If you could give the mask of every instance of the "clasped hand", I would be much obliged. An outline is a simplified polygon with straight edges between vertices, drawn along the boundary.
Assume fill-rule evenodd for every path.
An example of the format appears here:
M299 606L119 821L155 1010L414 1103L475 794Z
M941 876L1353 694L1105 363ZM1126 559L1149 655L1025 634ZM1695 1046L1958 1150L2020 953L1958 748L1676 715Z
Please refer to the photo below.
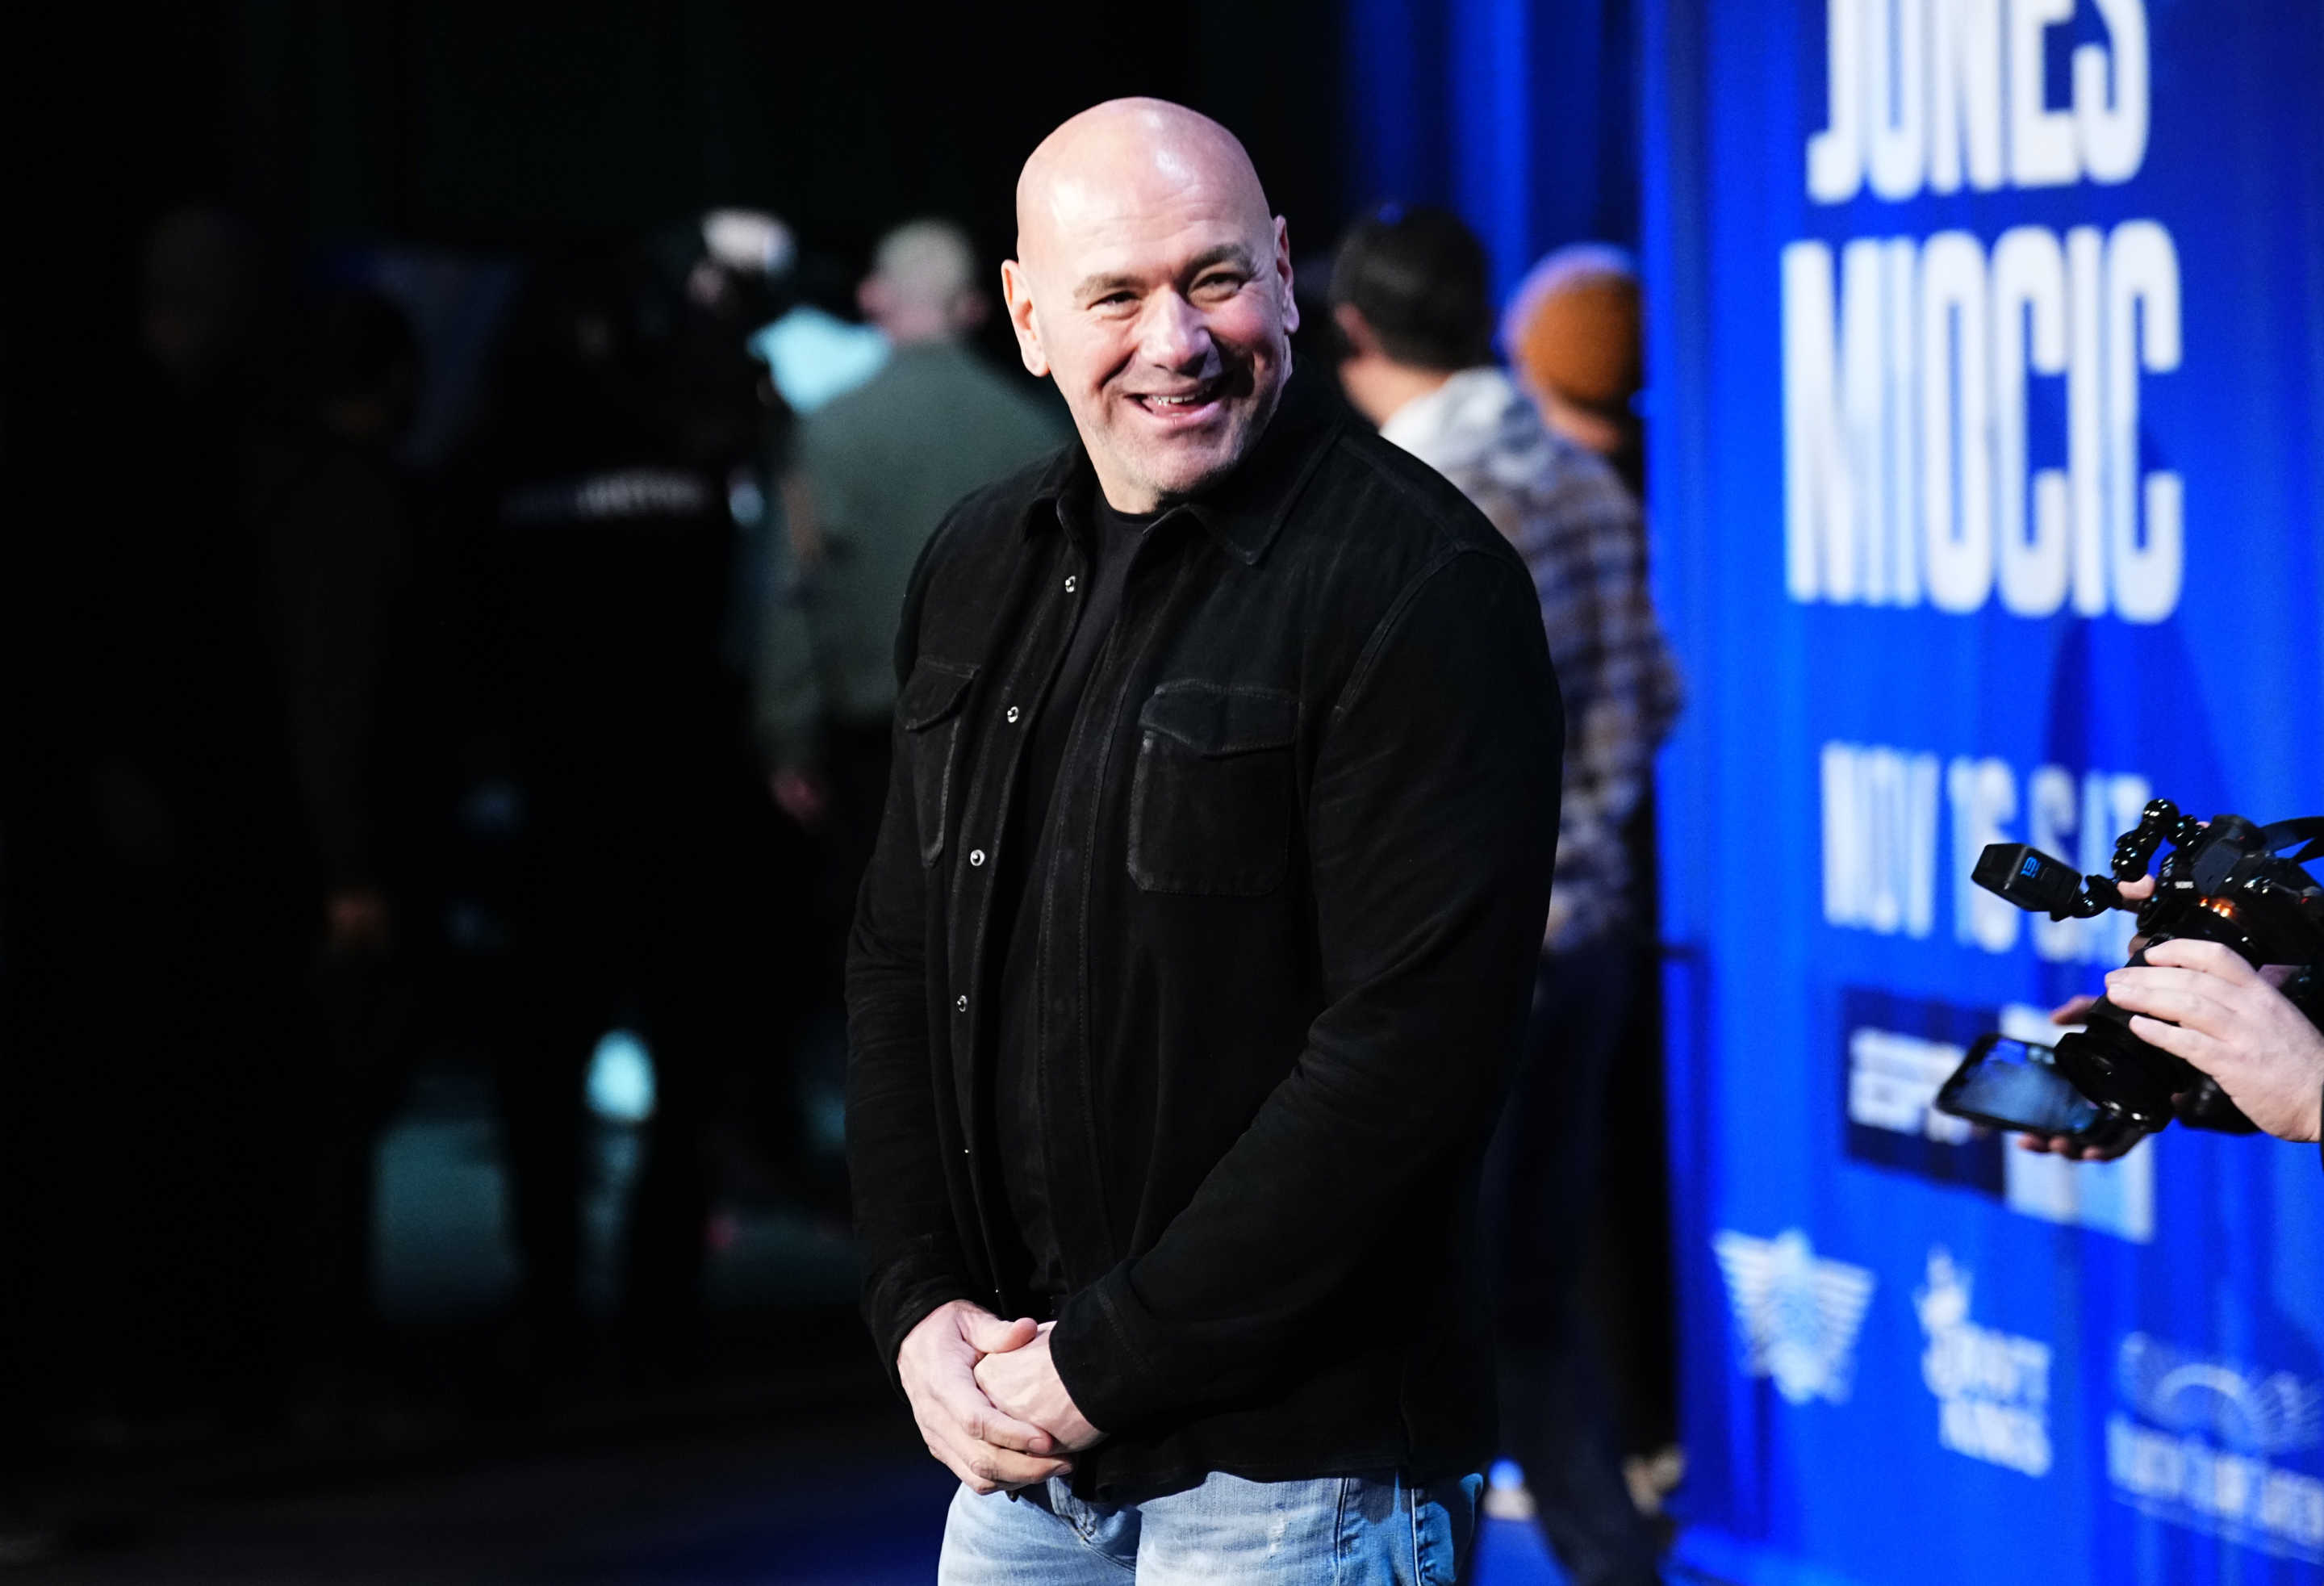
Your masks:
M899 1375L929 1452L979 1494L1031 1485L1071 1470L1068 1455L1094 1444L1102 1435L1077 1409L1054 1368L1049 1351L1049 1326L1023 1318L1005 1322L967 1301L952 1301L933 1311L908 1334L898 1354Z

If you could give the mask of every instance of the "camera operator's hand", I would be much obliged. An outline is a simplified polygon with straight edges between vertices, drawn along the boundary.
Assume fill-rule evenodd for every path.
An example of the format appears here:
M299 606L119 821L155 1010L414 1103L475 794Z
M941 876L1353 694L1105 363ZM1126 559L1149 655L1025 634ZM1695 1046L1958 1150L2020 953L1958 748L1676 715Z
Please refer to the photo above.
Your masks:
M2135 1136L2109 1147L2092 1146L2061 1136L2048 1137L2029 1134L2017 1137L2020 1148L2038 1154L2048 1153L2082 1161L2107 1161L2126 1154L2141 1137ZM2072 1026L2081 1024L2087 1010L2099 1000L2096 996L2083 995L2073 998L2052 1011L2050 1020L2053 1025ZM2120 884L2120 893L2125 905L2141 906L2153 896L2157 881L2151 874ZM2128 947L2135 955L2144 945L2144 937L2134 937Z
M2135 1135L2111 1146L2095 1146L2063 1136L2019 1135L2019 1148L2038 1154L2054 1154L2078 1161L2108 1161L2123 1156L2144 1137ZM2052 1010L2049 1019L2053 1025L2070 1026L2081 1024L2086 1011L2099 1000L2095 996L2084 995L2074 998ZM2141 884L2151 890L2151 880Z
M2270 977L2222 944L2175 938L2148 950L2144 965L2115 970L2107 976L2108 999L2133 1015L2128 1029L2138 1038L2179 1056L2211 1076L2252 1121L2272 1135L2292 1141L2315 1141L2324 1135L2324 1035L2271 982Z
M2149 875L2120 885L2119 892L2125 905L2142 906L2152 897L2157 884L2155 877ZM2133 936L2127 945L2127 953L2134 957L2144 948L2147 938L2143 935ZM2076 999L2082 1008L2086 1008L2096 999Z

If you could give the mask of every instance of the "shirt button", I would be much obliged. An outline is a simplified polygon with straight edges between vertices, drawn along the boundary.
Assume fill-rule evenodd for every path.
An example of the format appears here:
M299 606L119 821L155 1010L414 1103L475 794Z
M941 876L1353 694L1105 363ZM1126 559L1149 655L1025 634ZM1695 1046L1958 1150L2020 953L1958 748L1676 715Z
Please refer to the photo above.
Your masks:
M1064 585L1065 591L1069 594L1075 593L1077 586L1077 578L1074 576L1068 576L1065 579Z
M969 1005L969 999L964 993L957 996L954 1003L955 1010L964 1013L967 1011Z
M969 856L969 862L973 867L981 867L985 862L985 853L982 849L973 850Z
M1018 706L1010 705L1005 712L1005 720L1012 724L1019 721L1021 714Z

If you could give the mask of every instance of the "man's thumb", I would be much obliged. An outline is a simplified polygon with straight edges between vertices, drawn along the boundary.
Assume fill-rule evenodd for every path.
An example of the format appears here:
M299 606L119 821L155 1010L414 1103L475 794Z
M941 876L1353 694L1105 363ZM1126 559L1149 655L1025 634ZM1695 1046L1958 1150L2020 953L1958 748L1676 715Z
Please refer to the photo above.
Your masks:
M1037 1336L1037 1325L1028 1318L1004 1321L986 1314L977 1314L968 1318L965 1336L973 1348L984 1354L1006 1352L1025 1347Z

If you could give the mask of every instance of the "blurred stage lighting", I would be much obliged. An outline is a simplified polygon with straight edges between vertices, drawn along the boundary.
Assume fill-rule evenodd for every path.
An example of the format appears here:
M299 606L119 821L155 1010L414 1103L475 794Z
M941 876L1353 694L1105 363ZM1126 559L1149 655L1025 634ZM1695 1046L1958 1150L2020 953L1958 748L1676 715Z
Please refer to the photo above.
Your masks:
M625 1028L609 1031L596 1046L587 1074L586 1095L591 1111L603 1120L623 1125L641 1125L652 1116L656 1101L655 1074L650 1052L641 1037Z

